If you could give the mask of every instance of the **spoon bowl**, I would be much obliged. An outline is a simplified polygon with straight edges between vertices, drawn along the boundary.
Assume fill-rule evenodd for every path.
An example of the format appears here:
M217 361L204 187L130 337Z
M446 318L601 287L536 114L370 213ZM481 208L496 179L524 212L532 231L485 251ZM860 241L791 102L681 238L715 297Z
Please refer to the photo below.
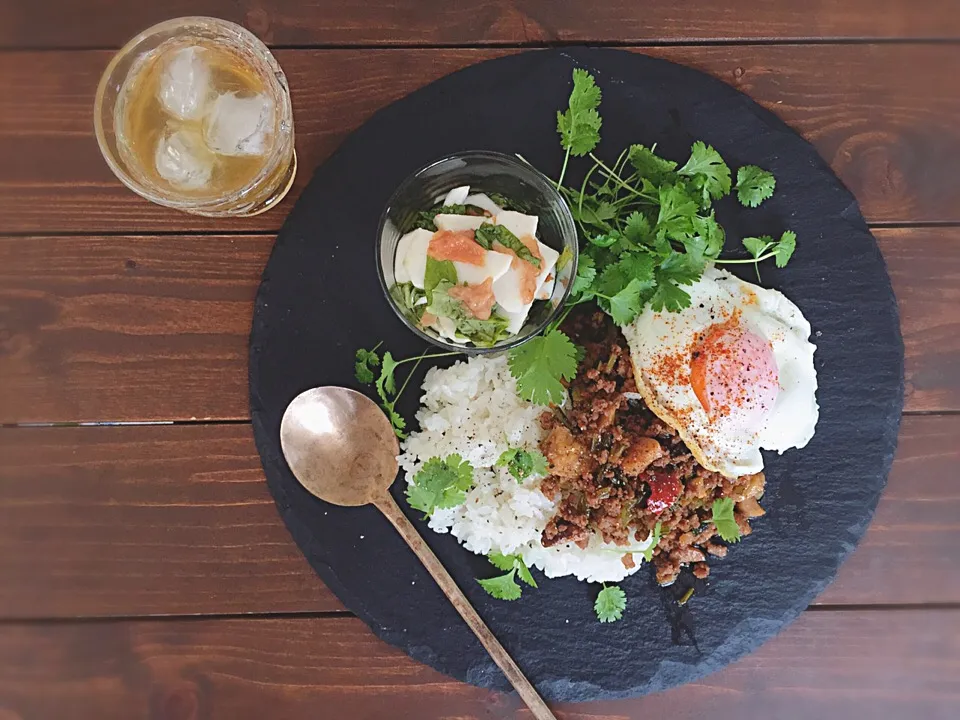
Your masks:
M310 493L323 500L340 506L360 506L374 503L385 495L397 476L399 447L393 428L381 409L368 397L356 391L340 387L317 387L301 393L288 406L281 421L280 434L282 451L293 474Z

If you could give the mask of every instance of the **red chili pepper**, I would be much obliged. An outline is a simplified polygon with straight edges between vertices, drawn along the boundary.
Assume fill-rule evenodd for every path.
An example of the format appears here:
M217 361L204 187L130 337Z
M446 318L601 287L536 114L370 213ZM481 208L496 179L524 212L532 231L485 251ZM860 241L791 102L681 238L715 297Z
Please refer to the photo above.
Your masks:
M683 486L678 477L664 473L654 473L652 478L648 482L651 488L651 494L647 503L647 509L657 515L672 506L680 496L683 490Z

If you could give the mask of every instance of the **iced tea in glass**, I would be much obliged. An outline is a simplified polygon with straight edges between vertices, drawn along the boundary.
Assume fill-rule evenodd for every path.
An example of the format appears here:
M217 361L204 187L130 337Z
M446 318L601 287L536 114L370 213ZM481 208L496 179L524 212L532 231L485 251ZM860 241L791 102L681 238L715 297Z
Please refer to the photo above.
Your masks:
M134 191L153 202L195 214L218 217L255 215L275 205L288 191L296 172L292 112L285 76L266 46L242 26L215 18L189 17L171 20L149 28L128 43L111 62L101 80L96 97L95 120L97 138L106 161L118 178Z

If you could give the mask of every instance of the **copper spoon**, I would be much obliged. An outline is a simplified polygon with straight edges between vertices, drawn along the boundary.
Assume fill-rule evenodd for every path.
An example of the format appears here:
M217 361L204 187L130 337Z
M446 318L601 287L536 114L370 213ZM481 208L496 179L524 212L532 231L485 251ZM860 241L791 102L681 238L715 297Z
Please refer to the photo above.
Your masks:
M297 396L286 409L281 423L280 436L283 453L295 477L313 495L332 504L344 506L374 505L387 517L420 560L444 593L504 673L537 720L556 720L554 715L483 621L389 493L389 488L397 476L398 441L389 421L378 406L363 394L342 387L321 387L308 390Z

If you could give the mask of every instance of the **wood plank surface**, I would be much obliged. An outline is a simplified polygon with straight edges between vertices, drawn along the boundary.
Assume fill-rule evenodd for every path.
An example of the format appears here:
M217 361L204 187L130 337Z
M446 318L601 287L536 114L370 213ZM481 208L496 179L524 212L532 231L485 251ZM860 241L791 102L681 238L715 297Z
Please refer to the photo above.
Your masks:
M254 296L274 238L270 236L207 236L111 237L0 238L0 423L209 419L248 419L247 348ZM908 411L960 410L960 376L955 372L960 356L960 228L876 229L900 305L907 360Z
M258 217L228 221L196 218L150 204L134 195L115 179L101 158L92 131L92 104L98 77L110 58L110 52L13 52L0 54L0 155L5 162L0 178L0 233L76 232L223 231L276 230L312 172L351 132L379 108L460 67L513 51L502 49L391 50L285 50L277 53L292 88L300 171L293 193L279 208ZM748 45L648 47L639 51L696 67L738 87L781 116L815 145L859 199L866 217L873 222L960 221L960 183L955 182L955 169L960 163L960 129L953 120L960 115L960 75L952 70L960 63L960 45L858 44L854 45Z
M645 41L843 38L940 38L960 36L960 18L951 0L869 0L821 1L803 4L785 0L721 3L699 0L678 4L669 0L648 0L639 7L628 0L483 0L469 4L427 0L374 0L362 4L343 0L166 0L160 3L118 3L107 0L86 0L82 4L40 0L29 2L7 0L0 5L0 47L117 47L153 23L179 16L212 15L243 24L267 42L280 45L425 44L533 43L554 42L640 42Z
M263 479L249 426L234 425L0 429L0 587L0 618L59 618L121 615L301 612L339 610L343 608L315 576L284 529ZM915 416L905 418L897 460L873 525L832 586L816 601L822 605L960 603L960 575L949 571L960 537L960 491L953 480L960 457L958 416Z
M315 575L285 529L265 483L250 426L176 426L0 429L0 496L0 617L31 617L313 611L343 610L342 606Z
M514 696L485 691L455 681L413 661L379 640L356 618L137 621L0 627L0 716L5 720L65 718L76 720L259 720L263 718L361 720L518 720L529 717ZM857 610L808 612L757 652L718 673L681 688L639 699L555 706L559 720L620 720L652 718L731 720L770 717L780 720L846 720L850 718L947 720L955 718L960 689L960 610L882 612Z

